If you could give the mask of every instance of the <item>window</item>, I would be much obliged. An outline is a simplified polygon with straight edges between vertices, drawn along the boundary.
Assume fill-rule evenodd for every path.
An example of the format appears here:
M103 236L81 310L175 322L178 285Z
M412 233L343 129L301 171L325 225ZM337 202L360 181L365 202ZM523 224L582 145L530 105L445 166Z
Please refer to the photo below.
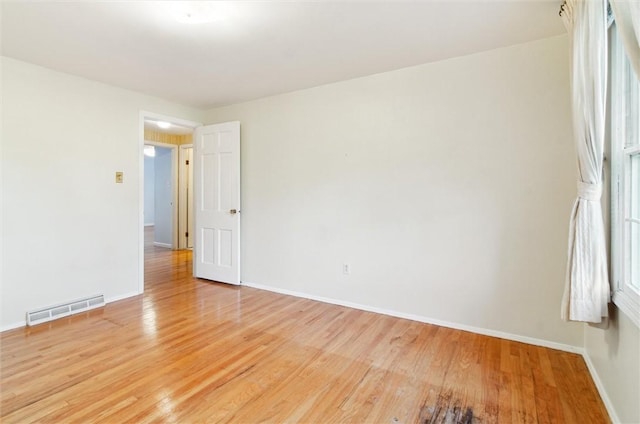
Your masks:
M640 327L640 85L626 55L614 21L610 28L611 118L611 152L612 188L611 193L612 207L611 212L612 257L611 261L614 291L613 302Z

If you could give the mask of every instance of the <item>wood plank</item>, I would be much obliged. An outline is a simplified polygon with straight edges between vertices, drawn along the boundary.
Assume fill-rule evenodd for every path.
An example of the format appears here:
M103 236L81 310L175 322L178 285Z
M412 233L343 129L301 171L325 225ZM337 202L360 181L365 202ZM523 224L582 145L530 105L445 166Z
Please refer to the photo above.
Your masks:
M110 304L103 308L37 326L3 332L0 336L0 416L2 423L51 422L305 422L359 422L404 423L478 422L603 423L610 422L582 358L578 355L244 287L237 287L194 279L191 274L191 252L164 249L145 244L145 294Z

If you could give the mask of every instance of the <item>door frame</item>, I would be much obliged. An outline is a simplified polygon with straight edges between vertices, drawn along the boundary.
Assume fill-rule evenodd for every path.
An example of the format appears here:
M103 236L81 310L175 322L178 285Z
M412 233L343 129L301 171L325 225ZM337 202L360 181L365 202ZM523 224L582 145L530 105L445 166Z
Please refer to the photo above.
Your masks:
M138 158L138 179L139 183L138 192L138 209L138 272L138 294L144 293L144 144L154 144L150 142L145 143L144 130L144 122L146 119L163 121L194 129L203 125L202 123L148 111L140 110L139 115ZM174 227L174 234L177 230L177 222ZM177 219L177 213L174 213L174 219ZM176 201L173 206L176 207Z
M178 207L178 249L188 249L188 242L184 232L188 232L188 223L193 221L194 216L193 209L193 203L189 206L188 195L189 171L191 174L191 178L193 178L193 159L187 168L185 162L187 158L186 153L186 149L193 148L193 143L179 145L178 148ZM192 241L195 234L189 234ZM192 207L189 210L188 206Z

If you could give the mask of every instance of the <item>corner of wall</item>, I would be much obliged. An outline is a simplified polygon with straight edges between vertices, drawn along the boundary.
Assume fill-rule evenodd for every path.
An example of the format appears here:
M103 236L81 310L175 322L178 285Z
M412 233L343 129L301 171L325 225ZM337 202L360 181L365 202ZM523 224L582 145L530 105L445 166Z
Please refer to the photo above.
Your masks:
M609 417L613 423L620 423L621 421L618 417L614 407L613 403L608 394L602 380L599 375L597 369L592 360L590 356L588 351L585 346L583 350L582 355L599 394L602 400L609 415ZM586 330L587 325L585 323L585 334Z

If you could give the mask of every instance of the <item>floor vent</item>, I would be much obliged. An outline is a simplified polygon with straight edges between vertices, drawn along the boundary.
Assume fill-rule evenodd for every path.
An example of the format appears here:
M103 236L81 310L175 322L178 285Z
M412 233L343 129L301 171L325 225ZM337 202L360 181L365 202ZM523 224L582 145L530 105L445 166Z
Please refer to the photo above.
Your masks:
M103 306L105 306L104 295L98 295L68 303L28 312L26 322L30 326L42 323L67 316Z

